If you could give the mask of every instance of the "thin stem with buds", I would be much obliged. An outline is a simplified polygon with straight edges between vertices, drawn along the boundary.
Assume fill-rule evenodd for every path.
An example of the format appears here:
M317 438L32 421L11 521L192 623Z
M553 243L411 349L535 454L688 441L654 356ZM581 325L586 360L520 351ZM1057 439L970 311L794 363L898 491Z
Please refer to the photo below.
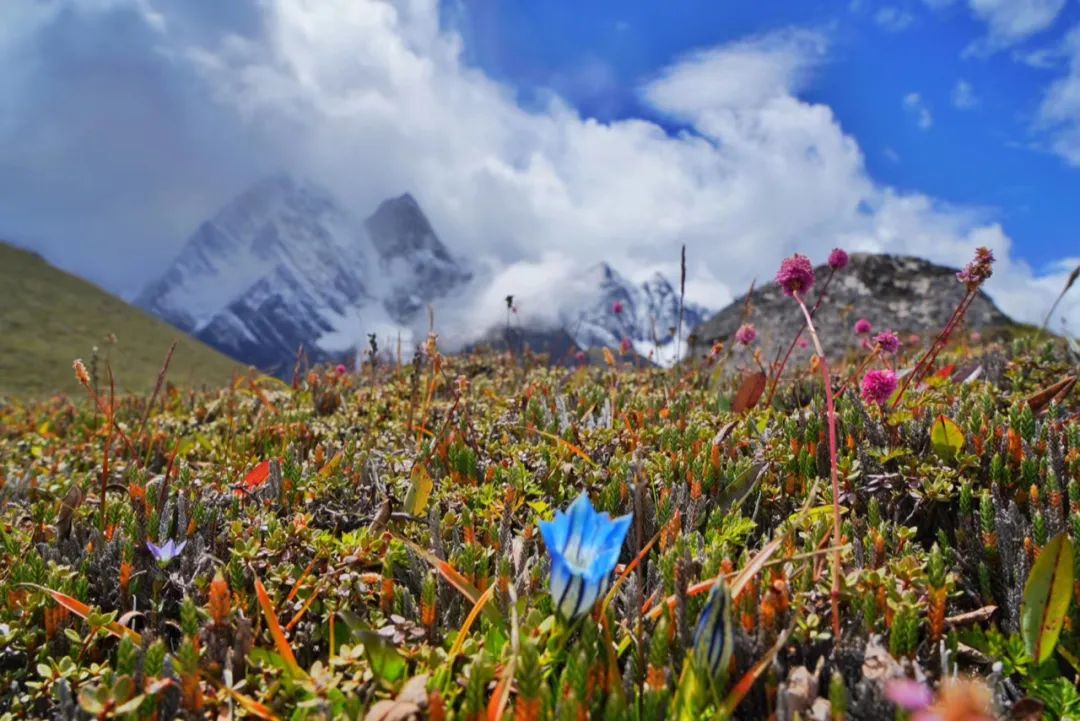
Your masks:
M838 471L835 406L827 360L814 326L811 314L798 292L794 292L793 296L802 311L816 351L818 355L824 384L827 409L830 467L833 498L833 540L831 604L832 626L835 643L839 643L841 632L839 610L840 588L840 567L841 525L839 505L840 495Z

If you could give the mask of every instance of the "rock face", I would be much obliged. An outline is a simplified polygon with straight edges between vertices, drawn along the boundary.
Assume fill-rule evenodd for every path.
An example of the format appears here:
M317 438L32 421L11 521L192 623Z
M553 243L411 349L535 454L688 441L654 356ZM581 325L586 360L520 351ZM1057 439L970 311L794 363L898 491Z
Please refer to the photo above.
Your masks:
M858 347L863 339L852 330L857 319L864 318L870 321L874 333L891 329L898 333L903 342L910 333L923 334L941 329L965 293L965 286L956 279L956 270L910 256L854 253L845 269L836 271L823 304L813 319L826 353L835 356ZM748 321L755 325L764 357L771 362L778 345L785 349L805 322L795 302L773 281L753 291ZM733 342L733 335L743 320L746 297L742 296L696 328L695 333L700 347L707 347L716 341ZM1013 323L984 293L980 292L967 312L963 326L969 329L980 329ZM815 268L816 282L807 302L808 307L812 307L831 270L825 265Z
M364 223L350 216L328 192L315 184L277 175L256 184L196 230L165 274L145 287L137 304L238 360L278 374L289 370L301 344L312 361L338 360L366 341L367 333L383 333L409 324L424 305L467 283L471 273L447 253L416 201L408 195L385 201Z

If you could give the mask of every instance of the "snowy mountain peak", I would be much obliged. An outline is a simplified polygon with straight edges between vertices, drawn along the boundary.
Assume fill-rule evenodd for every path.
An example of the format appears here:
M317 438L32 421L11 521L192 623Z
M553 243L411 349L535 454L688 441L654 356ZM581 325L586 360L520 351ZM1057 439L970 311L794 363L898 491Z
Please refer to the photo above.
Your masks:
M638 353L662 364L675 359L679 318L679 296L668 280L658 272L642 283L634 283L608 264L601 262L585 269L571 284L580 292L574 293L570 306L563 311L562 323L577 345L584 349L599 347L618 347L627 338ZM708 311L688 302L683 309L683 340L689 334L689 330L702 321Z
M408 194L383 202L374 214L363 222L349 215L329 192L316 184L277 174L256 183L196 230L165 274L148 285L138 299L138 304L232 356L265 369L280 371L290 366L299 345L315 360L339 357L366 340L367 333L408 323L423 305L463 284L471 275L443 247L416 200Z
M398 257L423 250L429 250L449 261L449 255L435 233L429 221L412 195L407 193L398 197L383 201L376 210L364 223L370 237L381 255L388 257Z

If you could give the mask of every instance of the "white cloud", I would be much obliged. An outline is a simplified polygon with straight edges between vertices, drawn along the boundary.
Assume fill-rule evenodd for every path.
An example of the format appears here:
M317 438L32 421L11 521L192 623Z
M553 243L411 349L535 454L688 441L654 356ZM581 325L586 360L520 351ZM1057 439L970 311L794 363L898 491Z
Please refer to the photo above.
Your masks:
M920 94L916 92L911 92L903 97L903 106L907 112L911 115L920 129L927 130L933 125L933 119L929 109Z
M681 244L688 245L690 298L716 306L773 275L780 259L796 250L823 259L831 247L915 254L959 266L968 260L976 243L990 243L1002 260L990 286L1008 312L1037 321L1054 296L1055 273L1036 279L1030 268L1010 258L1010 239L985 213L886 187L869 178L858 142L844 132L830 108L798 97L827 55L824 34L794 29L753 37L680 58L641 85L641 97L655 112L678 120L685 130L674 134L646 118L601 122L582 116L554 95L535 108L523 109L511 91L464 62L461 36L440 26L436 0L264 0L256 22L235 27L195 22L178 4L164 12L162 28L126 24L71 56L55 57L55 45L20 45L30 86L50 80L70 62L79 79L59 86L73 90L18 104L19 114L0 125L0 201L16 237L42 238L54 257L73 252L83 264L107 256L94 272L114 287L155 273L188 233L235 192L270 168L287 168L327 185L360 214L403 189L414 192L450 249L486 268L476 299L451 321L478 330L504 318L506 293L519 297L523 313L551 317L554 302L575 270L605 259L632 277L657 269L673 271ZM105 26L101 19L65 29L88 38ZM139 125L149 108L160 108L148 131ZM84 169L69 178L73 156ZM147 73L152 82L120 82ZM1080 307L1064 308L1080 324ZM33 75L43 62L50 74ZM81 250L75 238L93 239Z
M951 96L952 104L957 108L963 110L974 108L979 104L980 100L976 95L973 87L970 82L963 79L959 79L954 86Z
M886 6L880 7L873 17L874 23L887 32L900 32L910 27L914 20L914 15L895 6Z
M1066 4L1066 0L969 0L969 9L975 17L986 23L988 30L987 37L969 47L967 53L978 54L992 52L1017 43L1050 27Z
M1063 45L1063 51L1069 56L1068 73L1054 81L1048 88L1039 107L1037 122L1037 128L1049 133L1051 149L1072 165L1080 168L1080 25L1069 32Z

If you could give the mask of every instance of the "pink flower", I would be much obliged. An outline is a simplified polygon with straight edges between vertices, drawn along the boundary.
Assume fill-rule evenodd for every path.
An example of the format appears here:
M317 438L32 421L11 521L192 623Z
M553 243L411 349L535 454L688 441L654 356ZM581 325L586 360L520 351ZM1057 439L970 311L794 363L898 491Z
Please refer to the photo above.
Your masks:
M583 351L580 350L576 352L575 357L578 363L584 364L587 360L587 354Z
M871 370L863 377L861 395L864 401L882 406L886 403L897 387L897 379L895 373L889 370Z
M624 309L623 303L620 301L615 301L612 305L612 312L616 315L621 315Z
M883 352L891 354L896 354L900 347L901 343L897 335L891 331L885 331L878 334L873 338L874 342Z
M839 248L834 248L831 252L828 258L828 265L835 270L840 270L847 266L849 259L848 254L843 250Z
M624 354L628 353L632 348L632 341L627 337L623 337L620 343L620 352Z
M343 364L338 364L335 369L337 374L341 377L347 373L347 367Z
M885 696L893 703L902 709L909 711L916 711L925 709L930 706L933 701L933 694L927 686L911 679L905 678L895 678L888 681L885 687Z
M754 325L749 323L743 323L738 329L735 334L735 340L744 345L748 345L756 339L757 334Z
M972 331L970 334L970 342L977 343L981 342L982 338L980 331Z
M799 338L797 345L801 349L805 349L809 346L809 342L804 338Z
M991 250L985 247L978 247L975 252L975 258L956 274L957 279L967 285L969 289L973 289L992 276L992 265L995 259Z
M815 279L814 270L810 260L805 256L797 253L792 256L783 260L775 278L776 282L783 288L786 295L793 296L797 293L803 295L813 286Z
M859 318L854 325L854 334L861 335L869 334L872 330L872 326L869 320L865 318Z

